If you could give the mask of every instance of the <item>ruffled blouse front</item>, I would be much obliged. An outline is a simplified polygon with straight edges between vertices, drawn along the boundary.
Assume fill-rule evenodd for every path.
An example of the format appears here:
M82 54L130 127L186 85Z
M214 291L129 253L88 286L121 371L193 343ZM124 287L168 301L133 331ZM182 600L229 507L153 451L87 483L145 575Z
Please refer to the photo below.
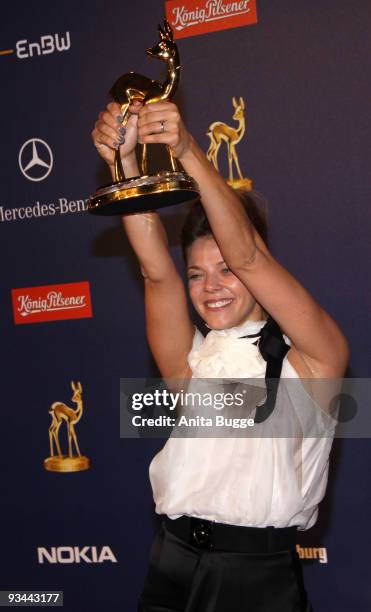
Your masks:
M258 378L265 377L266 363L260 353L257 343L257 338L248 338L244 336L257 334L264 325L265 321L247 321L239 326L226 330L211 330L204 339L197 329L195 336L192 349L188 357L188 361L192 370L193 378Z
M291 365L287 354L283 361L282 370L274 411L267 421L255 426L255 435L220 437L207 437L197 430L197 437L171 436L163 448L155 457L150 466L150 477L157 513L166 514L171 518L187 515L229 524L259 527L271 526L284 527L296 525L301 529L309 529L316 521L318 504L325 493L328 469L328 459L334 431L322 436L305 437L304 431L316 421L320 432L326 429L319 410L305 391L297 373ZM189 363L193 373L190 387L201 379L231 379L238 381L249 379L265 379L266 364L259 351L256 338L243 337L258 333L266 321L248 321L239 326L228 330L211 330L205 338L196 330L192 349L189 355ZM288 437L282 436L282 423L287 427ZM265 392L265 380L259 383ZM199 381L207 386L207 381Z

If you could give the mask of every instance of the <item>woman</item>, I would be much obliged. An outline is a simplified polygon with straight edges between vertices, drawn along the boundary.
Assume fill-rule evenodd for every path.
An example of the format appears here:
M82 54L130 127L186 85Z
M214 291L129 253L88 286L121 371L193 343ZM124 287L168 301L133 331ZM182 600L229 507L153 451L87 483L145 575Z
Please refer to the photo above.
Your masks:
M119 147L125 174L128 178L139 174L134 150L137 142L167 144L185 169L198 183L203 210L193 211L184 235L189 294L195 309L211 330L205 340L194 327L189 316L184 286L169 253L165 231L156 212L123 217L124 228L140 263L145 285L146 326L149 345L162 376L175 379L202 378L266 378L267 386L271 378L333 379L342 377L347 366L348 352L346 340L335 323L293 276L273 258L253 223L251 209L246 213L241 201L209 162L186 128L175 105L169 102L159 102L143 106L134 102L126 128L122 127L120 107L113 102L99 117L92 134L94 144L113 172L115 150ZM166 516L152 549L150 567L139 609L145 612L243 612L293 612L311 609L302 582L301 570L295 548L295 531L313 526L317 516L317 506L324 494L332 430L327 438L306 440L265 437L254 439L170 439L151 464L150 473L157 512ZM286 409L290 398L283 399L279 384L267 388L267 401L256 413L256 421L269 428ZM293 409L299 421L306 409L304 401Z

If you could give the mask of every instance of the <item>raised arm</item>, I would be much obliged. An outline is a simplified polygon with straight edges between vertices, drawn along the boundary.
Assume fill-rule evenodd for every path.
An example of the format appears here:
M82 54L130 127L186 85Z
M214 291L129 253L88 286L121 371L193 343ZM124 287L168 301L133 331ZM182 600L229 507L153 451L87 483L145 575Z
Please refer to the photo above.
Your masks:
M147 336L151 351L162 376L168 378L183 378L189 375L187 357L192 345L194 329L189 317L184 286L169 251L166 233L159 217L155 212L126 216L122 219L128 238L138 258L145 285L145 303ZM120 106L115 103L110 103L105 112L101 113L92 133L94 143L99 153L108 164L114 178L114 153L119 145L125 177L129 178L139 174L135 152L135 146L137 142L137 116L140 106L134 104L126 129L121 127Z
M140 112L138 125L140 142L161 142L169 144L184 168L199 183L201 199L216 241L228 267L244 284L257 301L277 322L293 343L290 359L302 377L341 377L344 373L348 359L348 349L346 340L335 322L321 307L301 284L282 266L273 257L250 223L242 205L237 196L209 162L200 148L186 129L176 106L166 101L143 108ZM166 126L165 134L157 134L159 121L164 121Z

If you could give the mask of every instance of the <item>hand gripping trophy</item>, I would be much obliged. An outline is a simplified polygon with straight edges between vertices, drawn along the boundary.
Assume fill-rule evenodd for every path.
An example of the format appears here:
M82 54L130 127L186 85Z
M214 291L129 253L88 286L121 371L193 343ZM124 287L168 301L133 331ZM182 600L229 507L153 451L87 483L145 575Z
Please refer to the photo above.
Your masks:
M142 176L125 179L118 148L115 154L115 182L108 186L100 188L89 198L88 205L89 212L100 215L121 215L148 211L194 199L199 195L197 183L183 171L178 169L176 160L173 156L170 147L167 147L170 160L171 170L164 170L156 174L148 174L147 147L143 145L140 165ZM157 58L165 62L167 67L167 79L161 83L134 72L130 72L120 77L111 88L110 95L120 104L123 117L123 125L125 126L129 116L129 106L135 101L147 104L171 99L175 92L179 82L181 65L177 46L173 38L173 32L169 23L165 18L163 27L158 26L160 41L153 47L145 52L151 57Z

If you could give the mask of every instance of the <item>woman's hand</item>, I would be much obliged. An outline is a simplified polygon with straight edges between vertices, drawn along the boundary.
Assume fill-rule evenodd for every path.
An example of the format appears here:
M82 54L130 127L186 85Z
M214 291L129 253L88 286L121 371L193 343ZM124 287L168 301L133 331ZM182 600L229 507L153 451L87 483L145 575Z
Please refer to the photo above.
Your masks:
M120 147L120 153L123 163L128 159L135 155L135 147L137 143L137 130L138 114L142 106L140 103L136 102L129 107L130 114L125 126L121 125L123 120L120 105L114 102L107 105L106 111L100 113L98 119L92 132L92 139L97 150L100 155L112 169L114 165L114 159L116 150Z
M138 141L143 144L153 143L157 143L169 145L174 156L181 160L181 159L188 150L191 142L191 136L187 130L183 122L176 104L167 101L145 104L139 111L138 130Z

